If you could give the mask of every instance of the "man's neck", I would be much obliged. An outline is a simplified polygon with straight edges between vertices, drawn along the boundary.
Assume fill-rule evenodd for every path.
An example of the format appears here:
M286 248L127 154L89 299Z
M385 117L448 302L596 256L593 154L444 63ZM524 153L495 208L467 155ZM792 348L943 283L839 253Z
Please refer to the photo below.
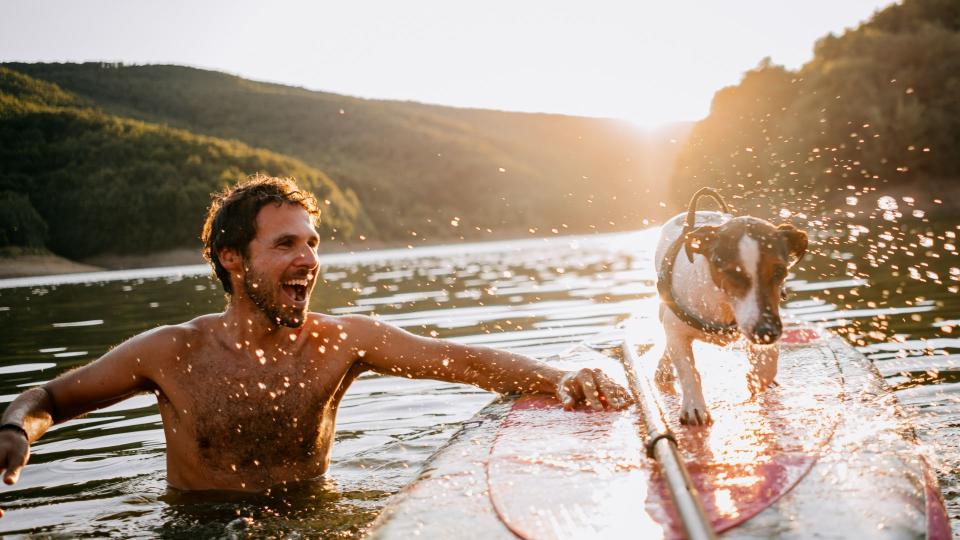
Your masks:
M298 336L301 329L287 327L268 319L266 315L247 298L240 296L233 296L230 300L222 318L224 330L231 340L242 348L254 345L260 349L273 346L281 346L290 341L290 335Z

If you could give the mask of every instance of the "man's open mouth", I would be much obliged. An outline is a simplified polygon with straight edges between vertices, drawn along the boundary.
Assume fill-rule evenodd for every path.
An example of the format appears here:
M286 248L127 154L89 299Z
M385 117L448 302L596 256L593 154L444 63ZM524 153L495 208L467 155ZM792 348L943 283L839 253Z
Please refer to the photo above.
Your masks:
M295 302L300 303L306 300L308 286L309 282L305 277L304 279L294 279L285 281L281 283L281 287L286 294Z

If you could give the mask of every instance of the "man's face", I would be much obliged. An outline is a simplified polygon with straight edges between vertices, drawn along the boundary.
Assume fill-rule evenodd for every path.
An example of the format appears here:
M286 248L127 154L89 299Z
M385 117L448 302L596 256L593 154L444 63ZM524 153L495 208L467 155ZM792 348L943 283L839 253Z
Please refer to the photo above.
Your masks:
M315 285L318 262L316 250L319 244L319 238L309 214L300 205L288 204L268 204L259 211L256 220L257 234L248 247L248 255L244 259L243 287L247 295L269 320L277 324L294 328L302 326L306 319L309 298Z

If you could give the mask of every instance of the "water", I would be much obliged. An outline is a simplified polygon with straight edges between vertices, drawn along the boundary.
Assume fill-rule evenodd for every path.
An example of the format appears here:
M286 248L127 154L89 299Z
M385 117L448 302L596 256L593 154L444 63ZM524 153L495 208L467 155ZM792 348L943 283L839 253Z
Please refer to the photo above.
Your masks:
M249 532L263 537L311 536L360 537L390 496L416 477L419 466L493 395L463 385L364 375L351 387L340 408L331 469L326 479L256 496L186 495L169 491L165 485L163 436L154 396L142 395L56 427L35 445L32 460L16 487L0 487L0 506L9 512L0 522L0 534L51 533L67 536L234 537ZM587 337L610 328L629 314L639 301L655 294L651 254L656 231L633 234L511 242L326 256L311 308L336 314L366 313L420 334L507 348L542 358ZM956 293L960 262L947 234L956 228L917 222L932 232L932 244L901 227L887 244L905 245L884 258L858 235L823 224L819 245L792 281L789 307L796 316L823 324L840 333L871 356L914 418L921 438L933 448L951 516L960 515L960 483L952 477L960 464L960 305ZM0 281L0 403L8 403L21 391L93 359L127 337L160 324L175 323L224 307L223 293L200 267L108 273L91 282L69 277Z

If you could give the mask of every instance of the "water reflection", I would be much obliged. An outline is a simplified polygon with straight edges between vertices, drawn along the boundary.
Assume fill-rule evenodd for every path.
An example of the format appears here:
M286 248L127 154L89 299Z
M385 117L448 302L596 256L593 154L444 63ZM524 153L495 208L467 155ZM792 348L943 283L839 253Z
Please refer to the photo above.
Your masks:
M492 395L474 388L431 381L409 381L369 374L355 382L341 404L329 478L336 483L323 482L238 501L208 494L202 500L170 497L164 479L163 435L153 395L141 395L53 429L36 446L31 464L16 487L0 489L0 505L10 512L0 522L0 533L54 531L68 535L121 536L152 530L167 536L221 535L248 529L257 535L316 534L356 536L373 518L388 498L415 477L418 467L468 418L489 401ZM637 269L626 248L653 236L649 234L602 237L588 243L572 239L452 247L326 257L311 309L336 313L365 312L422 334L519 349L533 355L548 355L615 323L631 310L638 296L652 294L652 281L636 283ZM52 278L0 283L0 395L6 403L22 390L96 358L121 340L160 324L176 323L224 307L223 294L202 268L190 267L168 271L138 271L98 276L105 281L61 283Z
M341 404L329 480L242 500L180 498L168 493L164 478L164 445L154 397L146 394L54 429L37 445L30 466L15 489L0 488L0 505L10 512L0 522L0 534L51 531L67 535L130 536L149 530L168 536L218 536L247 529L261 535L294 533L359 536L388 498L416 476L418 467L466 420L490 400L490 394L461 385L364 375L353 385ZM325 257L310 309L338 314L366 313L421 334L515 349L540 357L556 353L587 337L607 331L655 292L650 246L656 232L635 234L418 249ZM916 419L921 437L934 446L951 514L960 513L960 484L951 472L960 468L960 344L957 337L960 307L954 225L923 224L917 233L885 222L868 230L820 224L819 244L790 283L789 314L831 327L871 357ZM67 279L0 280L0 403L8 403L18 393L101 355L121 340L161 324L175 323L223 308L223 295L202 266L101 275L96 282ZM736 513L732 493L717 495L716 504ZM703 441L713 452L736 451ZM736 475L726 476L735 490Z
M241 494L229 492L180 492L171 488L157 499L166 504L161 517L162 525L153 531L163 538L231 537L268 536L278 537L297 536L336 538L352 538L358 536L377 513L382 502L390 493L376 490L347 491L332 479L322 479L317 481L283 485L260 494Z

